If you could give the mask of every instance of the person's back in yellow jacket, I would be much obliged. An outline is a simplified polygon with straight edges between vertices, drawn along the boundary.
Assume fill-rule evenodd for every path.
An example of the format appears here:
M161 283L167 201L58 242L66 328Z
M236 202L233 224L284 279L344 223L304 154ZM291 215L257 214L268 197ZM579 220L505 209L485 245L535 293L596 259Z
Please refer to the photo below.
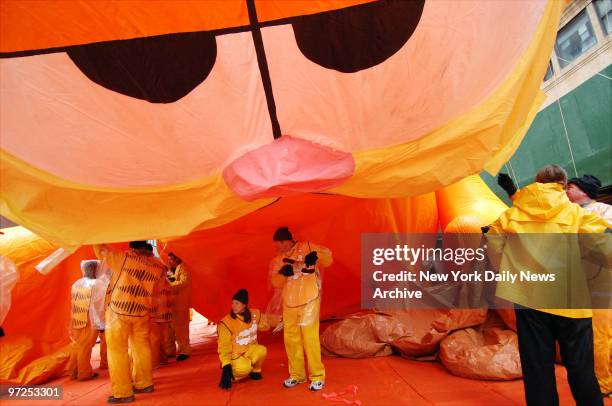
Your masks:
M153 298L161 288L162 279L165 275L166 267L152 255L152 246L145 241L132 241L128 252L118 251L106 246L94 246L95 253L111 271L111 278L107 292L106 329L107 353L112 396L108 398L108 403L126 403L134 401L134 393L147 393L153 391L152 365L149 337L150 331L150 315L153 308ZM134 363L131 368L128 352L128 343Z
M603 233L608 225L599 217L569 201L561 184L536 182L518 191L513 197L513 206L504 212L497 221L490 226L489 234L514 234L506 239L498 269L511 271L520 277L520 271L528 270L533 273L554 273L555 282L540 283L524 282L500 282L497 287L497 296L509 301L526 307L535 308L541 307L548 303L559 303L559 308L542 310L560 316L578 318L591 317L592 313L586 302L582 308L572 308L571 303L581 303L588 299L588 289L582 268L579 245L590 240L588 235L573 238L569 234L588 234ZM490 236L491 246L499 243L494 235ZM574 297L566 297L569 286ZM546 237L532 234L552 234ZM557 234L568 234L567 238Z
M578 404L603 405L594 371L593 360L593 339L590 309L570 309L564 308L535 310L531 304L540 303L537 295L546 294L547 283L539 282L513 284L499 283L496 295L516 303L517 330L527 405L554 405L559 403L556 387L554 366L555 358L555 341L559 342L562 358L568 372L568 379L573 396ZM502 250L500 269L509 269L514 272L535 267L535 273L544 272L551 264L562 280L585 285L579 262L566 260L565 249L575 253L585 246L577 247L578 241L572 234L585 233L604 233L608 227L603 220L569 201L564 190L567 177L564 170L556 165L548 165L538 172L535 182L513 195L513 207L507 210L490 226L489 234L502 233L511 234ZM500 240L493 235L488 249L499 248ZM557 237L547 236L538 239L527 234L557 234ZM531 243L520 246L526 236ZM562 247L555 247L553 242L567 244Z

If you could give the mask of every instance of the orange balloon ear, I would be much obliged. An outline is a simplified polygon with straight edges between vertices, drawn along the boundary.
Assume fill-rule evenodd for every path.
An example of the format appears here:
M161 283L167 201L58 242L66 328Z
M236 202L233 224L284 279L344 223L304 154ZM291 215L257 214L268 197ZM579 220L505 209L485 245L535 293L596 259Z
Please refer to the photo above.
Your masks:
M239 0L181 2L163 0L157 1L136 1L88 2L85 6L83 2L41 0L34 2L4 1L0 3L0 19L12 23L0 25L0 52L13 52L57 48L108 41L138 38L177 33L219 30L250 25L245 1ZM87 21L87 24L74 24L74 21Z
M249 15L245 0L226 0L186 2L177 2L172 0L136 1L89 2L85 5L81 2L46 0L32 2L6 1L0 2L0 20L12 23L0 25L0 52L4 53L65 47L99 42L155 36L176 33L225 30L250 26ZM322 2L315 2L308 0L257 0L255 4L257 12L257 18L260 23L304 15L314 14L371 2L375 0L334 0ZM74 24L73 21L87 21L87 24Z
M378 0L329 0L323 1L301 0L294 0L290 1L284 0L255 0L258 22L267 22L276 20L280 20L292 17L315 14L349 7L377 1Z

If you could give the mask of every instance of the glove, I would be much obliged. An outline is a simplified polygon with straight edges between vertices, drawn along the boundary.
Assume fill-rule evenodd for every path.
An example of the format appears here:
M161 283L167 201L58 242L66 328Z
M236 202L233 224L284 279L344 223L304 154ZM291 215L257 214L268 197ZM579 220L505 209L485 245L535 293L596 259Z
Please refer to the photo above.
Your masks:
M227 364L222 368L222 372L221 379L219 385L220 388L225 390L230 389L232 385L232 381L234 380L231 364Z
M311 274L315 272L315 269L313 268L304 268L300 271L303 273L307 274Z
M278 272L280 274L287 277L292 276L294 275L293 268L291 265L287 264L288 265L284 265Z
M497 181L498 185L507 193L509 197L513 196L516 192L517 188L515 184L509 175L504 173L500 173L498 176Z
M307 267L315 265L318 259L317 252L315 251L311 251L310 253L305 256L304 262Z
M294 264L295 262L295 260L288 258L283 258L283 262L287 264Z
M483 234L487 234L490 228L490 226L484 226L480 228L482 229L481 230Z

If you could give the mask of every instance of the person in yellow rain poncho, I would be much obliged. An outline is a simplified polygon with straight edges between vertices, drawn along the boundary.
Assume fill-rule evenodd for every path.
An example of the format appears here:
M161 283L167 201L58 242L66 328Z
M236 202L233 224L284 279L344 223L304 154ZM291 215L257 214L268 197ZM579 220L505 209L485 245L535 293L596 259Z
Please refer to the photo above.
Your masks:
M218 352L222 368L221 379L219 385L220 389L230 389L233 381L241 380L247 376L254 380L262 380L262 366L267 354L267 348L257 342L257 332L268 330L269 326L266 316L256 309L248 309L248 290L240 289L234 294L230 313L223 318L217 326L218 340Z
M163 286L159 292L156 292L154 299L154 306L152 313L150 332L150 341L152 356L152 364L154 368L160 365L165 365L168 363L167 346L168 337L172 320L172 290L169 282L166 277L162 278Z
M106 328L105 332L108 349L108 362L112 393L107 403L129 403L135 400L134 393L151 393L154 389L152 376L151 353L149 340L150 324L150 314L152 310L154 293L161 290L166 267L152 255L152 246L145 241L132 241L130 245L130 250L126 252L114 250L106 246L95 245L94 250L98 258L102 259L112 274L107 293ZM133 368L130 368L130 358L128 354L128 341L133 361Z
M603 405L594 371L593 351L592 312L587 308L541 308L540 304L571 291L583 292L588 291L579 258L572 258L566 253L579 251L577 240L566 234L604 233L608 226L603 219L570 202L564 190L567 179L565 171L557 165L548 165L538 172L535 183L529 185L514 194L512 207L504 212L490 227L488 240L489 250L501 252L500 268L518 274L520 270L529 270L537 274L546 274L553 266L556 273L555 283L524 282L520 283L500 282L497 286L496 296L514 303L517 322L517 331L527 405L555 405L559 403L556 387L554 366L555 358L555 341L559 342L563 362L567 369L570 388L578 405ZM520 245L520 240L534 233L556 234L556 238L530 237L529 244ZM552 291L560 286L564 290ZM495 234L506 234L505 238ZM593 240L598 243L602 240Z
M608 397L612 396L612 310L608 309L593 309L594 358L595 362L595 372L603 395ZM612 206L604 203L595 201L597 197L601 183L599 179L592 175L583 175L582 177L570 179L568 182L567 194L570 201L579 205L589 211L600 216L608 222L609 227L612 227ZM607 276L607 280L603 282L603 286L610 286L610 275L598 272L602 267L598 267L596 275ZM598 279L591 281L595 285L602 286L602 281Z
M315 391L323 389L325 381L325 371L321 358L319 334L319 315L321 296L321 279L319 267L328 267L332 262L332 254L328 248L306 242L296 241L287 227L281 227L274 233L273 237L278 253L272 260L270 264L270 272L271 282L274 287L283 289L283 309L284 339L288 362L290 376L283 383L284 387L290 388L306 381L306 374L304 358L305 351L308 364L309 378L311 382L309 389Z
M595 371L602 395L610 397L612 393L612 310L603 308L592 310L592 321L594 341L594 355ZM579 178L569 179L566 193L570 201L595 214L601 216L608 224L610 228L612 223L612 206L594 200L598 194L601 183L599 179L592 175L584 175ZM610 274L602 271L601 265L590 265L583 263L590 268L585 270L585 274L597 276L589 278L589 285L593 286L600 290L610 290ZM511 199L517 191L516 185L507 174L499 174L498 183L507 193Z
M81 381L93 379L97 377L98 373L93 373L90 361L92 350L98 336L98 327L94 325L94 321L91 316L91 309L92 293L96 280L96 273L99 262L95 260L81 261L81 269L83 272L83 278L79 279L72 285L71 294L72 298L71 317L71 337L73 341L68 368L71 379L77 379Z
M101 263L99 262L96 273L96 280L92 292L92 296L91 300L92 304L92 313L97 329L97 336L100 341L99 352L100 358L99 369L108 369L107 348L105 329L105 315L107 306L106 299L106 293L110 282L111 274L105 263Z
M167 345L167 350L168 356L174 357L177 351L175 346L178 345L178 352L177 361L184 361L190 357L189 326L192 289L192 281L190 272L180 258L173 253L169 253L168 258L169 271L168 276L173 294L173 302L172 309L173 319L169 333Z

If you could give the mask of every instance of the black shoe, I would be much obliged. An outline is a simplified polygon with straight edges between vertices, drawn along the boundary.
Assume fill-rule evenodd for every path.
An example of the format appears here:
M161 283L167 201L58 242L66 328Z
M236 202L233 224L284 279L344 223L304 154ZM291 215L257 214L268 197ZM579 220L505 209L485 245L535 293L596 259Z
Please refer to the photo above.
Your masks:
M135 401L135 398L132 394L132 396L120 398L117 398L113 396L108 397L107 399L107 403L113 404L126 403L130 403Z
M94 379L98 377L99 375L98 373L94 373L90 376L85 378L79 379L77 380L82 381L86 381Z
M185 354L180 354L176 359L176 361L182 361L186 360L190 358L190 356Z
M150 385L150 386L140 389L134 387L133 389L134 393L140 393L138 394L145 393L152 393L154 390L154 385Z
M259 372L251 372L249 375L251 379L256 380L261 380L262 378L262 374Z

